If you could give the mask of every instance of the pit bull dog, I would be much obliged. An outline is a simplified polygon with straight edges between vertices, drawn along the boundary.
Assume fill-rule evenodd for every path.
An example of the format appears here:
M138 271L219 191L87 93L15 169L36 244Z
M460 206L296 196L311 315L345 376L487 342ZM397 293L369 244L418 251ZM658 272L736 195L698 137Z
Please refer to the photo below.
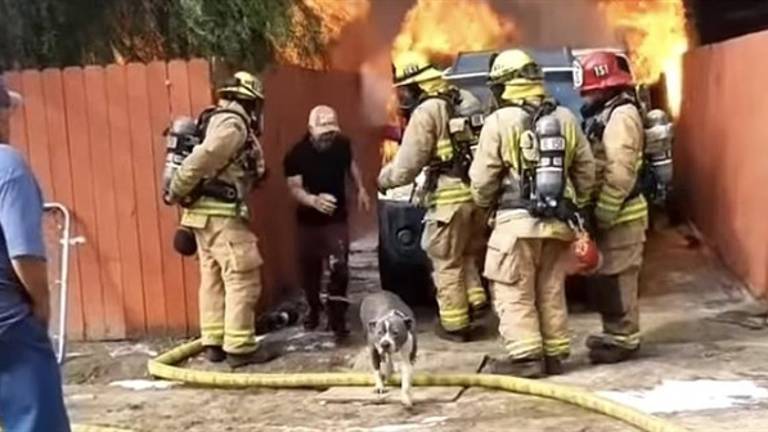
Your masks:
M412 311L396 294L386 291L382 291L365 296L361 305L360 316L363 328L367 330L367 337L375 381L375 391L380 394L385 393L385 384L392 374L394 369L393 356L398 357L401 376L401 400L404 405L409 407L413 405L411 397L412 372L417 352L417 343L415 327L415 318Z

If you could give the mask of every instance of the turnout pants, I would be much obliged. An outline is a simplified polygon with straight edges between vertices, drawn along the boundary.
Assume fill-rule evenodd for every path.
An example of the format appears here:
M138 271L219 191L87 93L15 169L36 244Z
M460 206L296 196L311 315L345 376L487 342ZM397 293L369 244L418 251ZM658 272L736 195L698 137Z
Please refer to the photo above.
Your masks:
M345 222L326 225L299 225L298 244L301 274L301 282L309 307L316 312L323 308L320 296L324 266L328 267L329 275L327 310L329 324L332 330L343 331L348 303L346 299L349 277L348 261L349 249L349 241L348 226Z
M554 357L566 357L570 351L570 344L567 321L567 309L564 291L564 282L566 274L566 256L568 252L569 242L553 239L523 238L510 238L501 250L497 245L489 246L485 264L485 275L491 282L491 291L495 309L499 317L499 331L510 359L520 360L541 358L542 354Z
M257 346L254 330L256 305L262 290L261 275L262 258L259 252L256 237L251 231L243 218L210 216L204 228L194 229L198 248L201 281L199 297L202 338L203 346L222 346L225 352L233 354L245 354L256 350Z
M441 324L446 331L458 331L470 326L470 309L480 309L487 306L488 300L482 281L479 267L487 238L487 212L471 203L436 207L427 214L422 244L433 265L433 280L435 284Z
M638 348L640 341L638 293L639 276L643 258L646 225L644 221L636 221L617 226L599 236L598 244L603 255L604 262L596 275L590 278L590 293L593 297L592 302L596 306L602 317L604 342L629 349Z
M0 426L7 432L69 432L70 428L62 393L62 383L58 364L45 328L32 315L13 324L0 335Z

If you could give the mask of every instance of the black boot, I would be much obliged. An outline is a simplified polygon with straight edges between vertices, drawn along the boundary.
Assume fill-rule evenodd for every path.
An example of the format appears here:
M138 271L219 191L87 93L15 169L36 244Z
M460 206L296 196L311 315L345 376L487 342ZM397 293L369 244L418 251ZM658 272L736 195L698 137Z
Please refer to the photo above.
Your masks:
M204 346L204 353L207 360L212 363L219 363L225 360L226 355L221 346L215 346Z
M500 375L505 375L523 378L540 378L545 376L544 365L541 358L528 358L522 359L500 358L494 358L486 356L483 362L483 366L479 372Z
M545 356L544 361L544 369L547 375L560 375L564 373L564 369L563 364L561 357L557 356Z
M593 349L590 349L589 354L590 359L593 364L614 364L629 360L635 356L639 351L639 347L632 349L616 346L612 346L608 347L601 347Z
M480 320L486 316L490 312L491 308L489 303L485 303L484 305L478 306L471 306L471 320L474 321Z
M236 354L228 353L226 355L226 359L229 366L234 369L245 366L255 364L261 364L266 363L278 357L279 356L279 352L266 346L260 346L257 350L249 353Z
M639 345L633 348L623 347L615 344L600 336L588 336L586 344L589 349L589 355L590 359L593 364L613 364L622 362L633 358L639 351Z
M471 328L468 327L460 330L454 331L449 331L444 328L440 323L435 325L434 332L439 338L445 340L458 343L463 343L470 342L472 339Z

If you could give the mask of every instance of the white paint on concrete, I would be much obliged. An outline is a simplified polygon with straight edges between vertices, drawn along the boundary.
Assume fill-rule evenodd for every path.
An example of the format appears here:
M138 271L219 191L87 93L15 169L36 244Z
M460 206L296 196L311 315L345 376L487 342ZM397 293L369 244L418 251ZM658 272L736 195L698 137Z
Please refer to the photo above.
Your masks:
M599 395L635 408L648 413L673 413L689 411L699 411L715 409L721 409L754 404L768 398L768 389L759 386L752 381L746 380L734 381L702 380L688 381L666 380L651 390L627 391L606 391L598 392Z

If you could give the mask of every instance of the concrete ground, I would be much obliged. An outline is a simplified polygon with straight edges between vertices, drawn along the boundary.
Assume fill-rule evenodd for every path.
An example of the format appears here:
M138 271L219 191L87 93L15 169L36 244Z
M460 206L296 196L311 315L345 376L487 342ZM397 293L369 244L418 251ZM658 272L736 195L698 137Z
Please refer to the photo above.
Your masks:
M148 379L144 367L149 355L173 345L176 341L161 340L138 343L84 344L70 348L74 355L65 368L67 402L73 422L124 427L144 431L401 431L630 431L637 430L622 423L559 402L480 389L468 389L454 402L425 402L408 411L398 404L324 403L313 390L272 390L258 389L237 391L181 387L136 391L108 385L116 380ZM659 414L673 422L696 431L720 431L731 429L743 432L768 430L768 397L768 370L764 363L768 355L768 334L765 309L743 298L740 286L704 248L672 229L653 235L648 245L646 267L642 276L644 345L640 358L623 364L597 367L589 365L583 343L587 334L600 326L596 315L573 308L571 324L575 349L566 374L550 381L578 386L593 391L613 390L632 397L672 379L685 382L711 379L710 385L724 385L733 380L755 388L758 396L734 395L735 406L719 405L721 409L700 409L704 390L684 389L647 410L678 411ZM296 351L252 371L284 372L366 370L358 328L348 345L334 347L327 335L303 335L297 329L286 331L298 338L288 343ZM484 340L460 346L441 342L431 335L428 314L421 319L420 346L422 353L416 368L422 371L471 372L486 352L496 352L500 348L491 332ZM363 293L378 289L373 242L360 242L353 257L353 299L358 300ZM200 359L192 359L189 367L212 368Z

